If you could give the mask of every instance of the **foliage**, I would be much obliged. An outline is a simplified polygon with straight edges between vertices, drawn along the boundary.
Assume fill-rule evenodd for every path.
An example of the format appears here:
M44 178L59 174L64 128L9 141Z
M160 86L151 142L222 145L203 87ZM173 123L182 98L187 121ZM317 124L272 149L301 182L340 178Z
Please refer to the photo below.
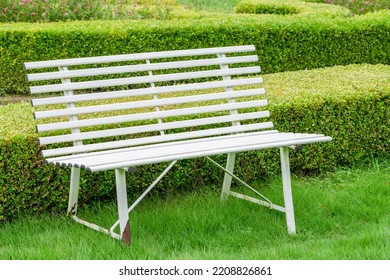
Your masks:
M0 89L0 96L22 94L27 94L28 88L23 62L78 57L133 53L164 50L251 44L255 45L264 73L270 73L357 63L390 64L390 11L385 11L349 18L348 13L341 17L340 12L344 13L343 8L330 5L323 5L331 11L328 15L311 14L305 11L295 16L267 15L239 15L219 14L209 15L200 13L199 18L186 18L164 21L135 21L131 20L105 21L83 21L42 24L0 24Z
M352 16L380 10L385 9L389 10L390 8L390 0L302 0L307 2L324 3L342 6L350 10L350 15Z
M318 16L327 18L332 17L343 17L348 15L347 9L337 6L332 6L323 4L311 3L307 3L300 0L281 0L277 1L269 0L241 0L236 7L236 12L242 14L242 13L253 14L274 14L283 15L314 16Z
M380 65L363 65L357 66L337 67L313 70L272 74L263 76L270 104L271 119L279 131L321 133L334 137L331 142L306 146L302 152L291 152L291 169L294 174L312 174L321 171L329 171L340 165L352 165L365 159L377 157L390 157L389 150L390 120L389 116L390 96L390 66ZM70 170L43 164L35 132L30 105L25 103L0 106L1 123L8 123L7 127L0 126L0 154L2 158L0 162L0 220L8 220L26 213L38 213L44 211L64 211L67 203ZM163 197L174 193L192 190L211 185L220 185L222 173L203 159L194 159L180 162L154 191ZM250 181L279 173L279 157L277 149L238 154L235 171L243 180ZM114 173L109 171L93 174L83 171L82 176L80 203L113 200L115 192L113 188L115 180ZM139 167L137 172L128 176L129 196L141 193L165 167L165 163ZM225 162L225 155L214 157L220 163Z
M47 0L43 1L37 0L5 0L0 0L0 22L46 22L63 21L86 20L111 19L124 19L129 18L133 19L156 18L164 19L168 18L171 10L171 5L169 1L158 0L152 1L142 1L130 0L126 1L106 0L85 0L81 1L77 0Z

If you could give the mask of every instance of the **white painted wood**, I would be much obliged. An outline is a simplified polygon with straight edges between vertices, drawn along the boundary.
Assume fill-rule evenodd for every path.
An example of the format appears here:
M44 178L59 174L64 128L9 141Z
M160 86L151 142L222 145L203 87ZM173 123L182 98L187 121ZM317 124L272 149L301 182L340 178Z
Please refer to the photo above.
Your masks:
M239 198L254 203L277 210L278 211L285 213L285 208L281 206L274 204L270 204L269 202L261 200L245 195L233 191L229 191L229 193L228 194L237 198Z
M209 59L201 59L159 63L147 64L138 64L122 66L92 68L76 70L72 70L65 73L63 72L49 72L30 74L27 75L28 81L37 81L58 79L65 78L90 77L94 76L138 72L159 70L176 69L193 67L208 66L224 64L232 64L254 62L258 61L258 57L255 55L250 56L241 56L225 58Z
M217 136L227 134L252 131L272 128L273 126L272 122L266 122L262 123L243 125L239 127L232 127L232 126L220 128L216 128L205 130L194 131L171 134L167 134L163 136L154 136L123 140L106 142L79 146L75 146L63 148L50 149L42 151L43 157L47 158L80 153L93 152L118 148L132 147L133 146L151 144L162 143L170 141L174 141L206 137ZM260 132L265 134L278 132L275 130L268 130Z
M70 156L70 161L65 157L60 160L57 158L46 160L49 162L86 168L92 171L98 171L152 163L191 158L209 156L211 155L254 150L275 147L288 146L295 143L300 144L308 144L308 143L329 141L329 138L322 135L298 134L288 133L275 133L268 135L258 135L255 133L240 134L225 136L174 142L153 145L122 149L118 149L106 154L99 154L101 153Z
M76 82L69 84L60 84L37 86L30 87L30 91L32 94L41 93L57 92L61 91L78 90L100 88L118 86L139 84L157 82L178 81L183 80L203 78L223 76L226 75L242 75L260 73L260 67L255 66L253 67L249 67L233 68L225 70L219 70L199 71L170 74L164 74L160 75L125 78L121 78L80 82Z
M327 136L322 138L318 137L318 138L307 139L279 141L245 146L234 146L221 148L214 150L205 150L200 152L196 151L192 151L185 154L169 154L162 157L154 157L139 159L131 161L127 161L111 163L107 163L99 165L92 165L89 167L86 165L84 165L81 160L80 163L76 162L68 162L59 163L68 166L75 165L79 165L83 168L85 168L91 172L96 172L106 170L111 170L116 168L120 168L124 166L142 165L147 164L156 163L174 160L190 159L191 158L201 157L227 153L232 152L238 152L258 150L270 148L275 148L286 145L286 146L290 145L294 143L305 144L322 142L331 141Z
M133 134L136 129L135 127L123 127L125 128L120 128L101 130L87 132L83 132L74 134L68 134L56 136L52 136L44 137L39 138L39 143L43 145L74 141L91 139L102 138L113 136L119 136L124 135ZM186 109L171 110L176 114L170 115L171 111L163 111L151 113L135 114L129 117L129 119L144 120L149 119L149 115L151 120L155 115L163 117L198 114L211 112L222 111L232 108L235 109L250 108L249 104L245 102L229 104L227 104L232 106L226 107L216 107L219 105L212 106L192 108L185 110ZM178 122L173 122L173 124L169 123L163 124L159 124L161 128L167 127L168 130L170 125L180 127ZM270 116L268 111L263 112L257 112L258 116L263 117ZM240 114L240 116L253 116L248 114ZM206 119L210 119L211 123L212 118L203 118ZM182 124L186 124L183 120ZM187 125L183 126L187 128Z
M128 207L127 197L126 182L125 171L122 169L117 169L115 170L116 182L117 199L119 219L120 233L121 239L127 243L131 242L130 241L129 230L129 217L127 209Z
M26 69L34 69L65 66L83 65L90 64L109 63L140 60L180 57L194 56L207 55L221 53L227 53L246 52L255 51L255 46L251 45L246 45L244 46L218 47L216 48L192 49L186 50L179 50L160 52L154 52L134 54L103 56L92 57L78 58L55 60L44 61L34 62L26 62L24 65Z
M68 209L67 211L69 215L74 215L77 213L78 197L80 181L80 168L72 167L71 170L71 175L70 190L68 204Z
M71 97L62 96L52 97L47 97L36 99L32 99L32 105L37 106L59 104L74 102L91 101L108 99L143 96L150 94L156 94L173 93L191 91L204 90L216 88L231 87L250 85L258 85L263 83L263 79L258 77L256 78L245 78L227 81L219 81L200 83L183 84L170 86L165 86L153 88L146 88L127 90L122 90L103 92L75 95ZM265 91L264 89L260 89L258 90Z
M171 98L137 101L93 106L87 106L75 108L75 107L64 109L48 110L34 113L36 119L57 117L64 116L84 114L96 113L130 109L145 108L151 107L173 105L198 102L228 99L261 95L265 93L265 89L251 89L247 90L242 90L226 92L219 92L211 94L204 94ZM43 126L38 126L42 128Z
M121 237L117 234L113 235L106 229L93 223L91 223L82 219L81 219L75 215L72 216L72 217L74 221L75 221L83 225L99 232L101 232L110 235L115 238L117 239L121 239Z
M293 234L297 233L296 232L295 220L294 213L293 202L291 184L290 172L289 157L289 152L288 147L281 147L280 150L281 167L283 187L284 200L287 225L288 233Z
M222 186L221 199L223 201L227 200L230 189L231 184L232 180L232 176L225 172ZM234 169L235 160L236 156L236 153L228 153L226 166L226 170L227 170L231 173L233 173Z
M173 147L177 143L184 143L195 146L205 141L223 141L231 139L231 140L235 140L239 141L239 137L243 137L244 134L237 133L233 134L222 135L217 137L203 138L200 137L189 140L184 138L184 141L177 141L163 142L159 144L151 145L150 146L146 145L144 146L130 147L123 149L106 150L93 153L94 154L77 154L49 159L48 160L50 163L54 160L58 161L69 160L82 159L89 155L93 156L112 155L116 152L122 153L125 152L130 152L144 149L148 150L149 148L164 149L167 147ZM257 131L250 133L250 136L254 136L267 135L270 137L274 137L275 133L276 134L280 132L273 130L271 131ZM155 138L162 137L162 135L158 136L154 136ZM170 136L170 133L163 136ZM135 138L131 140L136 140Z
M85 140L90 139L103 138L113 136L117 136L140 133L156 131L163 131L169 129L173 129L190 127L194 127L203 125L216 124L232 121L249 120L249 119L269 117L269 111L262 111L264 112L259 112L242 114L235 116L228 115L219 117L215 117L198 119L183 121L169 122L161 124L155 124L138 126L121 128L101 130L89 132L85 132L74 134L69 134L57 136L53 136L43 137L39 138L39 143L43 145L59 143L65 142Z

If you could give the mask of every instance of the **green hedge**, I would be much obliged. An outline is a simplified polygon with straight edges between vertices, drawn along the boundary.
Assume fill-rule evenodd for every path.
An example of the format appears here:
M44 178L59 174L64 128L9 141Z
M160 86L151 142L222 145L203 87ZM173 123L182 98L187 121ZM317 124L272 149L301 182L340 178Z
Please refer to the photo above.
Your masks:
M290 15L294 15L305 16L330 18L331 17L346 17L350 15L349 10L343 7L331 5L322 3L310 3L299 0L280 0L276 1L272 0L241 0L237 5L235 9L237 13L250 14L267 14Z
M390 132L390 65L352 65L345 67L338 67L263 75L272 120L279 131L322 133L333 137L332 142L308 145L300 152L291 151L291 169L294 174L310 174L321 171L329 171L340 165L352 165L357 162L374 157L390 157L390 143L388 139ZM0 220L8 220L27 213L39 213L43 211L65 211L67 202L70 170L44 165L40 154L30 103L18 103L0 106L0 121L7 126L0 126ZM163 195L196 189L201 187L220 186L224 174L203 159L181 161L152 193ZM245 180L250 181L279 173L279 157L277 148L265 151L242 153L237 156L236 173ZM81 204L115 199L114 180L114 173L110 171L92 174L82 170ZM128 175L129 196L139 194L162 171L166 164L156 164L139 167L138 172ZM216 160L222 164L226 156L217 156Z
M230 14L181 12L174 15L174 20L159 21L155 20L134 21L129 20L51 23L47 24L0 24L0 95L26 94L28 90L23 63L27 61L67 58L164 50L251 44L256 46L263 72L270 73L357 63L390 64L390 11L384 11L351 18L345 14L346 9L332 5L322 5L321 9L310 7L295 15L270 15ZM306 3L314 6L320 4Z

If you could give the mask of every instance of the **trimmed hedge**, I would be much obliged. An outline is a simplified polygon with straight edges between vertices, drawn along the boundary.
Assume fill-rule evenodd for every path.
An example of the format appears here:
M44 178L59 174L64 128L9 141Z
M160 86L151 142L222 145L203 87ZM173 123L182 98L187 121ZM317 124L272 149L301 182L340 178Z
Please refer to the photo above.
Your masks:
M390 65L353 65L345 67L338 67L263 75L272 120L279 131L321 133L334 137L332 142L308 145L300 152L291 151L291 169L293 173L306 174L332 170L338 165L352 165L357 162L374 157L390 157L390 143L388 139L390 132ZM44 165L40 153L30 106L27 102L0 106L0 121L9 125L0 129L0 220L10 220L25 213L39 213L43 211L66 211L70 170ZM181 161L156 188L152 193L164 196L183 191L187 191L206 186L220 186L223 176L222 172L203 159ZM258 152L241 153L237 157L236 174L247 182L280 173L278 149L268 149ZM92 174L82 170L81 204L111 200L115 198L115 181L114 172L110 171ZM138 194L163 170L166 164L155 164L139 167L138 171L127 176L130 196ZM223 163L225 159L224 155L215 157L218 162Z
M280 0L276 1L272 0L241 0L237 5L235 9L237 13L248 14L270 14L285 15L314 16L318 16L327 18L334 17L345 17L350 15L349 10L343 7L331 5L322 3L310 3L299 0Z
M164 50L251 44L255 44L264 73L271 73L357 63L390 64L390 11L384 11L351 18L344 14L346 9L332 5L322 5L320 9L306 9L305 12L286 16L274 15L228 14L207 13L193 14L191 12L175 14L174 19L165 21L151 20L137 21L129 20L107 21L87 21L41 24L0 24L0 95L26 94L28 90L23 63L29 61L142 52ZM320 5L310 3L306 5Z

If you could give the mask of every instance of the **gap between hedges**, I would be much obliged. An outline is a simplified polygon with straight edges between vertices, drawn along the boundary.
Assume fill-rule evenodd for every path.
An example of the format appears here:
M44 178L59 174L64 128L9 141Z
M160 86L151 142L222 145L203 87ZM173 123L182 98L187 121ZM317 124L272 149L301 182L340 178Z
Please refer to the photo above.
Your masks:
M374 157L390 157L390 144L388 138L390 134L390 65L350 65L319 69L263 75L272 120L279 131L321 133L334 137L332 142L308 145L300 152L291 152L291 173L302 175L334 170L335 166L350 165ZM64 211L67 206L70 170L43 164L37 141L31 107L27 102L0 106L0 122L7 125L0 128L0 220L6 221L28 213L39 213L43 211ZM181 161L156 188L152 193L164 196L207 186L220 186L224 175L212 165L203 159ZM237 157L236 174L248 182L280 172L278 149L268 149L256 152L240 153ZM92 174L82 170L81 192L80 204L111 200L115 198L115 181L114 172L110 171ZM137 172L127 176L129 196L134 196L142 192L167 164L155 164L140 167ZM226 157L222 155L214 158L222 164Z

